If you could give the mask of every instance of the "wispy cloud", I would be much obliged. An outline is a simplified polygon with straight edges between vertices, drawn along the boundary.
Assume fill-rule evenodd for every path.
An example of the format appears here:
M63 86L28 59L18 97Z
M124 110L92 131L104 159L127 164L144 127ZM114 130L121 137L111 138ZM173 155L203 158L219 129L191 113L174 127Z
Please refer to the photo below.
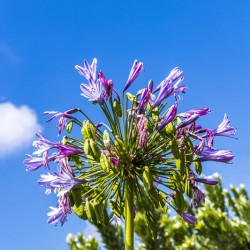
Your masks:
M36 113L32 109L25 105L18 107L13 104L14 103L8 102L0 103L0 158L15 154L15 153L21 149L27 148L31 143L34 137L36 131L37 131L42 127L38 123Z
M10 61L16 63L20 62L21 60L21 58L17 55L16 54L10 46L5 43L0 43L0 58L3 57L6 59L6 58Z

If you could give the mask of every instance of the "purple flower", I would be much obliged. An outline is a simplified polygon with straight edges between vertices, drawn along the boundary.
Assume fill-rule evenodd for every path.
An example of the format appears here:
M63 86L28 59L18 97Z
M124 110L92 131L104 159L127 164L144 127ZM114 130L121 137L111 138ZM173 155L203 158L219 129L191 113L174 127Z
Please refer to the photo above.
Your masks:
M59 153L58 158L61 158L70 156L72 154L84 154L84 151L83 150L74 148L70 146L66 145L59 144L57 148L58 148Z
M112 94L113 90L114 91L116 95L119 102L120 102L120 97L118 93L113 87L113 85L114 85L112 80L107 81L107 80L103 73L101 72L103 71L99 71L98 76L98 77L101 81L103 85L104 89L103 98L107 100L108 95L109 97L109 102L111 102Z
M196 109L188 111L184 113L179 114L180 117L188 118L195 114L198 114L200 116L207 115L205 114L211 113L211 110L207 108L203 109Z
M40 156L42 154L50 149L56 148L61 144L59 143L53 142L44 137L41 131L38 131L40 132L36 134L39 139L38 141L34 141L32 145L38 149L32 154Z
M179 67L175 67L177 68L174 68L166 78L158 85L154 91L155 92L156 92L163 86L166 81L170 81L171 83L175 81L177 79L182 75L183 71L181 71Z
M26 154L26 155L28 158L24 160L23 164L24 163L27 166L29 167L25 169L27 170L25 171L32 171L36 170L44 165L46 166L46 163L43 158L37 157L33 157L30 155ZM48 156L47 162L54 161L56 158L57 154L55 154L53 155L49 157Z
M75 68L78 72L81 75L87 79L91 88L94 88L96 80L96 74L97 64L97 60L98 59L94 58L91 65L90 66L86 60L84 60L84 68L78 65L75 66Z
M218 151L217 149L206 149L208 150L203 150L203 152L199 155L202 156L195 161L201 162L208 161L214 161L227 163L231 161L234 157L235 156L231 154L231 151L223 150Z
M46 221L50 224L53 224L58 222L58 220L61 224L62 227L63 225L67 219L67 213L64 212L62 207L56 208L52 207L48 207L53 211L50 211L50 212L46 214L51 217Z
M218 184L218 180L214 179L207 179L195 178L194 181L210 185L214 185Z
M58 194L58 195L62 195L65 193L66 193L76 186L76 185L83 184L87 182L86 180L77 179L75 178L68 172L62 167L60 172L54 172L55 176L50 175L52 174L45 175L41 175L42 179L38 180L38 184L42 186L48 186L49 189L50 190L45 193L47 194L56 189L60 188L61 190Z
M187 119L177 126L177 128L181 128L186 126L194 122L199 118L199 114L194 114L188 118Z
M161 124L158 129L158 131L162 129L163 128L175 118L177 110L177 104L173 105L169 108L169 110L164 118L163 122Z
M194 196L195 194L196 198L196 206L195 204L196 208L198 206L200 206L202 200L204 204L205 202L205 197L203 193L199 188L194 185L191 185L194 191L194 192L191 199L191 209L193 208Z
M220 125L214 130L213 129L214 136L224 136L234 138L233 136L235 133L235 132L234 128L229 126L230 122L227 115L225 113L224 118Z
M103 86L100 80L98 79L95 84L91 88L89 85L85 84L81 84L80 87L83 92L81 95L89 99L89 101L91 101L99 103L101 106L103 103L103 99L102 94Z
M160 182L162 181L162 178L161 178L157 176L156 175L156 180ZM158 187L159 183L157 182L153 182L154 187Z
M143 67L143 63L141 62L140 61L137 65L137 58L134 62L129 75L127 82L124 87L123 92L126 91L139 75Z
M74 108L75 109L71 109L63 113L62 112L54 111L47 111L43 113L46 114L56 114L53 116L48 120L45 122L48 122L54 119L59 116L61 116L59 120L58 131L59 129L59 135L60 135L62 131L65 127L67 123L67 118L71 119L75 119L76 118L70 115L78 111L78 109Z
M191 224L195 224L196 220L195 216L192 215L188 213L182 212L178 210L176 210L179 215L188 223Z
M149 91L147 87L145 87L142 92L141 100L139 104L139 109L138 114L141 114L142 113L144 109L147 105L150 100L151 96Z
M111 157L110 160L110 164L115 166L119 166L119 164L120 164L118 159L114 157Z

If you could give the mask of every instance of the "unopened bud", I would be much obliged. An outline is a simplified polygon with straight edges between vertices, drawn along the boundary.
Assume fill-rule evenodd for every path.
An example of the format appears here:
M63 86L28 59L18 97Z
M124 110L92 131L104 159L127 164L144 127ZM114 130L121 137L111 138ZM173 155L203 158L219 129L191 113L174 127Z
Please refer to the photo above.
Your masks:
M87 155L91 155L91 153L90 140L88 139L86 139L84 145L84 150Z
M73 121L70 121L67 125L66 129L67 133L70 133L72 129L73 125Z
M114 108L117 115L117 116L122 117L122 111L120 103L116 100L118 99L115 99L114 102Z
M102 153L101 152L100 163L103 170L104 171L108 173L109 173L110 169L110 164L106 156Z
M111 150L111 141L109 133L108 133L106 129L103 134L103 140L105 148L109 151Z
M82 135L84 140L91 139L95 140L96 139L96 135L94 126L88 121L84 121L83 124L82 131Z
M73 207L73 210L77 216L84 220L88 220L86 219L88 218L83 206L83 205L78 206L78 208L75 204Z
M100 150L96 142L92 139L90 139L90 146L93 153L93 155L92 155L95 159L95 160L99 162L100 160L100 154L101 156Z

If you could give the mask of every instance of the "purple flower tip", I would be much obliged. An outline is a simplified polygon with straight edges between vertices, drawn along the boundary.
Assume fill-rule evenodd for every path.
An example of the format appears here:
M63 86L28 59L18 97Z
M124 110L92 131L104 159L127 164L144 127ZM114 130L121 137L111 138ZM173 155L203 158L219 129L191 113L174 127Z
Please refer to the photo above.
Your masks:
M218 180L214 179L207 179L195 178L194 181L210 185L214 185L218 184Z
M177 213L188 223L191 224L195 224L196 220L195 216L192 215L188 213L182 212L178 210L177 209Z

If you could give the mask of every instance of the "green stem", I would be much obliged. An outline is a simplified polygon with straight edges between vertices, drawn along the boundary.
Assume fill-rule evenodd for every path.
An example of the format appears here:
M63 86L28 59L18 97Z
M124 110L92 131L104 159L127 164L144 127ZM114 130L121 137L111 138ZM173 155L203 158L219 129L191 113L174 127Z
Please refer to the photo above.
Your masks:
M134 182L132 178L128 177L125 180L125 250L133 250L134 248L134 221L133 202L133 190Z

